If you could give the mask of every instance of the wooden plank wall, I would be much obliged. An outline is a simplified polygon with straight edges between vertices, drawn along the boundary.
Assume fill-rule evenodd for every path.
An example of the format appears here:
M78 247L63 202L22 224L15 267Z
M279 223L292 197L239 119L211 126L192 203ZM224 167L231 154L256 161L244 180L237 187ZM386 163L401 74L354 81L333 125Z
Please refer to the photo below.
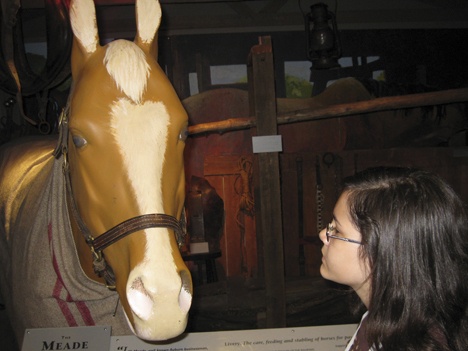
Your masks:
M222 256L217 260L222 264L220 275L232 277L242 277L246 279L257 277L257 247L254 214L246 208L246 202L250 202L249 197L253 197L253 188L249 180L253 159L253 155L226 155L224 156L206 156L204 162L204 177L216 190L220 197L224 200L225 208L225 213L223 234L220 240L220 245Z

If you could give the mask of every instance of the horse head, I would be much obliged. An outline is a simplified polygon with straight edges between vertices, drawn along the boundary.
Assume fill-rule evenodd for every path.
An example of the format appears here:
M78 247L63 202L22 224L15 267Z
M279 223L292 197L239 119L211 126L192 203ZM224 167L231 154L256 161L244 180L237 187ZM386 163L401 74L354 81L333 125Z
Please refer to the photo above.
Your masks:
M70 16L74 37L72 53L72 69L73 83L68 110L69 115L63 150L65 168L68 170L69 190L68 202L74 237L83 270L92 279L104 281L95 275L95 270L106 278L109 285L114 283L130 325L138 337L148 340L164 340L177 336L185 330L192 297L192 285L189 272L180 255L177 239L181 230L177 218L181 218L185 193L183 153L187 131L187 115L172 86L157 62L157 36L161 15L160 3L155 0L136 0L137 33L134 41L118 40L100 46L94 1L90 0L71 0ZM115 229L99 248L95 245L111 228ZM95 267L103 262L105 267Z

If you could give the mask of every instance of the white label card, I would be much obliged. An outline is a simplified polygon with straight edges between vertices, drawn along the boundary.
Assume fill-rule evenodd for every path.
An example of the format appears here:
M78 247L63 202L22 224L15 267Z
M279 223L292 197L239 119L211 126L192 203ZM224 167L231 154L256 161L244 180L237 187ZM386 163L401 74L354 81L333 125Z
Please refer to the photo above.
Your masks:
M219 332L189 333L183 335L174 341L170 342L147 343L133 336L115 336L111 338L110 351L236 351L252 350L261 351L343 351L357 328L356 324L343 325L312 327L246 330Z
M268 136L256 136L252 137L253 153L259 153L278 152L282 152L282 139L281 135L270 135Z
M25 331L22 348L22 351L54 351L59 350L90 351L100 351L109 350L111 330L111 326L98 326L96 327L79 327L57 328L46 328L28 329Z

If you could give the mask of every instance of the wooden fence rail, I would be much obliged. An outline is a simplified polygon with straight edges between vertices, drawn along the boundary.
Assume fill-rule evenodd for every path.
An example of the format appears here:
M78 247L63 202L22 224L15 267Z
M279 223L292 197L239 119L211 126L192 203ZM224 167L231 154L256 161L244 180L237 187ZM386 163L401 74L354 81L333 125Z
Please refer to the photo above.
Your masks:
M394 110L464 102L468 101L468 88L461 89L454 89L435 92L414 94L399 96L376 98L371 100L342 104L338 104L316 109L312 109L300 110L276 116L278 125L284 124L318 120L349 116L387 110ZM221 121L200 124L189 126L189 135L195 135L213 133L223 133L236 130L247 129L255 126L255 117L242 117L240 118L234 118Z

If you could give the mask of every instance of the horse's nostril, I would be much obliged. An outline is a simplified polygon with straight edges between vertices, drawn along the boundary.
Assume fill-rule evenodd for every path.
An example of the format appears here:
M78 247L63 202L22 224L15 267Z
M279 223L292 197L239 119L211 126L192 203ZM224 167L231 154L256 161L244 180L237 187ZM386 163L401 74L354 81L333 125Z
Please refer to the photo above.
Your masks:
M191 306L192 298L192 294L191 279L190 274L186 271L181 271L180 273L182 284L179 296L179 306L181 310L186 314L189 310Z
M153 300L146 290L144 286L143 282L140 277L135 279L130 287L127 292L128 297L128 301L133 313L141 319L148 320L151 316L153 304Z

